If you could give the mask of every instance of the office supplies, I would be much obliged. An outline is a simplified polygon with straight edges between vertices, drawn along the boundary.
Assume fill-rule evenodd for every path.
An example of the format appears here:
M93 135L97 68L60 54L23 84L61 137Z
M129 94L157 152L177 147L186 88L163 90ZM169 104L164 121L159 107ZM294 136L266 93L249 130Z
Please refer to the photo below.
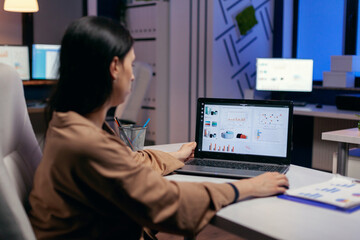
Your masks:
M117 117L114 117L115 121L117 124L119 128L120 137L125 143L125 144L131 148L131 150L134 150L133 146L131 142L128 138L124 131L123 130L122 126L120 122Z
M256 176L268 171L277 171L283 173L287 172L290 162L290 156L292 120L293 108L292 102L285 101L248 100L228 99L199 98L197 106L196 139L197 145L194 159L189 160L184 167L175 171L181 173L238 178Z
M285 195L280 197L281 198L299 202L313 205L327 208L337 210L351 212L360 209L360 183L356 180L346 177L339 175L334 175L334 177L327 181L298 188L289 190L286 191Z
M146 127L138 126L137 126L133 124L126 124L121 126L121 130L119 131L123 131L129 140L129 141L132 145L133 151L138 151L143 149L144 147L146 132Z
M12 66L17 72L22 80L29 80L30 78L30 71L29 54L29 50L27 46L13 46L4 45L0 46L0 63L3 63Z
M140 131L132 141L133 142L135 142L141 133ZM147 128L146 127L150 120L150 118L148 118L148 119L143 126L143 128Z
M59 56L60 54L60 45L48 44L32 44L32 79L37 79L54 80L58 79Z

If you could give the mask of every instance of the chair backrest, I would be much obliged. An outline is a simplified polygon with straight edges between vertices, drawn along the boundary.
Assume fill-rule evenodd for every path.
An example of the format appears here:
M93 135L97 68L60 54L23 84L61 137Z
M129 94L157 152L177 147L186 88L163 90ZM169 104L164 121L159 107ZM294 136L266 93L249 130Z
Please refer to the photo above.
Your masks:
M147 90L152 78L153 71L150 65L146 63L142 62L135 62L133 68L134 77L135 79L132 84L132 91L130 95L126 98L125 102L117 106L115 112L115 116L122 120L128 121L136 123L139 111L140 111L142 102Z
M0 146L0 239L36 239L25 210L29 193L32 187L33 177L42 155L41 150L35 136L28 114L25 101L22 82L15 69L7 65L0 63Z

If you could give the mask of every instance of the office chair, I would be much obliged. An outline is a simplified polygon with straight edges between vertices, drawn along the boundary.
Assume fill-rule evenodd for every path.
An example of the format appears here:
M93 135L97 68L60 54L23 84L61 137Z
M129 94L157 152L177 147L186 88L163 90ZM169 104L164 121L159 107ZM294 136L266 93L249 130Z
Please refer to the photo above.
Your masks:
M33 177L42 155L41 150L35 136L29 117L26 106L23 89L22 82L15 69L7 65L0 63L0 166L0 239L22 239L29 240L36 239L25 209L27 205L28 197L30 191L32 187Z
M126 98L125 102L121 104L116 107L114 115L120 119L122 123L131 123L135 124L137 121L138 114L141 108L141 104L151 81L153 72L151 67L149 64L142 62L135 62L133 67L133 71L135 79L132 84L132 91L130 95Z

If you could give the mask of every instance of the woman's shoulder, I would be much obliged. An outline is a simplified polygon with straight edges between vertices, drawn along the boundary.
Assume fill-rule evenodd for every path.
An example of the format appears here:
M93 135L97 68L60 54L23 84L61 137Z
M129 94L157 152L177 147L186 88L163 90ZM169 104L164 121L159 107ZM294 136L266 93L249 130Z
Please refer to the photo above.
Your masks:
M70 149L88 152L101 150L99 148L110 147L119 147L119 145L122 145L120 139L97 127L91 122L85 118L80 115L73 112L68 112L66 113L59 113L54 116L49 126L46 138L46 142L48 142L65 147L65 148Z

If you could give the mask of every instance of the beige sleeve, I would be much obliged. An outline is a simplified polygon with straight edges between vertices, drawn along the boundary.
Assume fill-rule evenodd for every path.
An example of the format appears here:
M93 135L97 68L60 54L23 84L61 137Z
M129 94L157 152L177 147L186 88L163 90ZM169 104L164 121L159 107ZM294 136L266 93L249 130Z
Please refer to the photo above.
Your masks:
M175 158L171 155L165 152L160 151L156 150L142 150L144 151L140 151L132 153L132 155L133 159L139 163L143 164L142 165L151 167L154 170L158 172L163 175L167 175L175 170L180 168L184 166L184 163L179 160Z
M78 172L79 179L87 183L91 191L102 197L96 200L103 199L104 203L92 202L92 199L86 199L92 206L100 211L109 211L109 206L115 206L108 214L119 214L118 210L125 213L141 225L155 229L192 236L198 232L206 225L219 209L229 204L233 201L235 195L233 189L227 184L171 182L162 177L158 171L153 171L153 166L164 173L168 172L170 168L165 162L169 159L174 162L170 155L156 151L144 151L142 156L135 162L127 148L118 145L114 147L109 144L104 144L101 151L94 149L95 159L89 159L86 161L79 161ZM104 205L106 209L101 209Z

